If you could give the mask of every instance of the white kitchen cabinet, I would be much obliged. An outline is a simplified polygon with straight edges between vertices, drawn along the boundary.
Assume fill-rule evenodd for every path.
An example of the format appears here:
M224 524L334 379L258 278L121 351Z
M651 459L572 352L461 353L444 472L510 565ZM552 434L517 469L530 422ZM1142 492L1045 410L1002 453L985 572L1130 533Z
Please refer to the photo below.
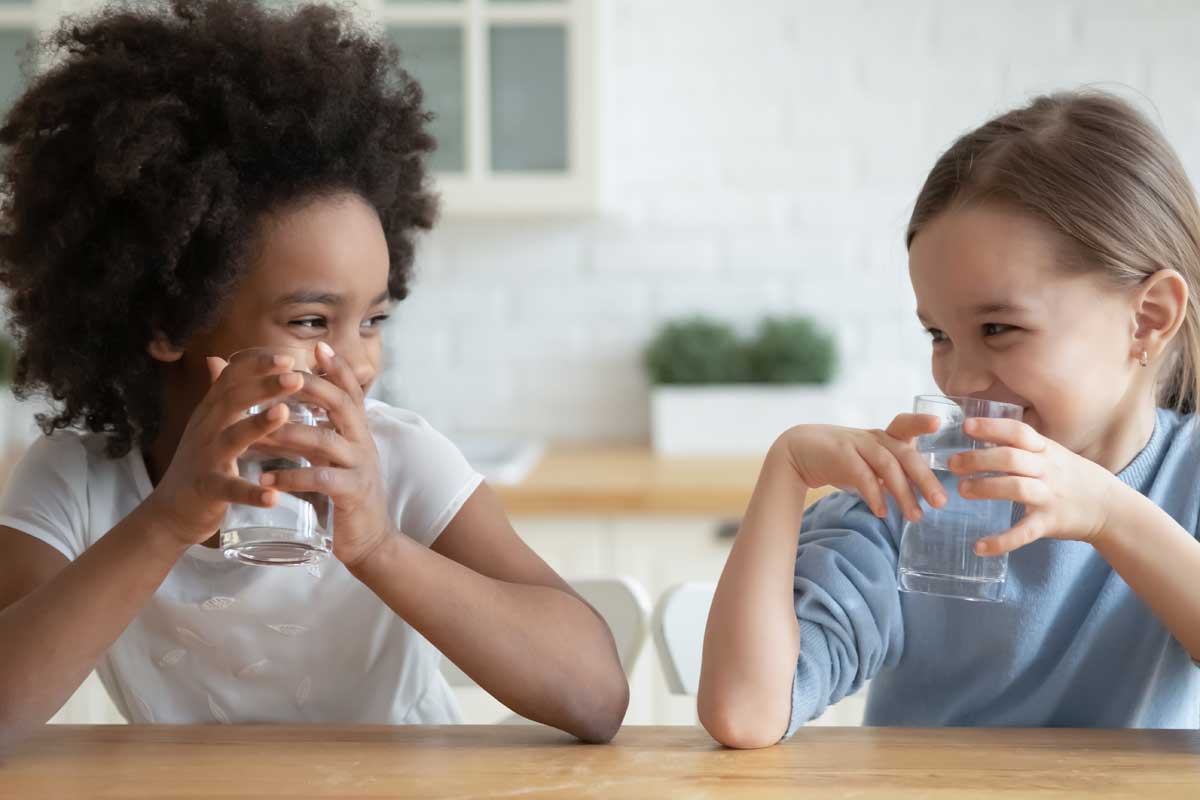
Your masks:
M576 215L592 211L595 201L595 120L594 58L595 8L591 0L359 0L368 13L383 21L389 37L400 47L402 64L422 85L426 106L435 116L430 129L440 145L430 161L446 215L474 217Z

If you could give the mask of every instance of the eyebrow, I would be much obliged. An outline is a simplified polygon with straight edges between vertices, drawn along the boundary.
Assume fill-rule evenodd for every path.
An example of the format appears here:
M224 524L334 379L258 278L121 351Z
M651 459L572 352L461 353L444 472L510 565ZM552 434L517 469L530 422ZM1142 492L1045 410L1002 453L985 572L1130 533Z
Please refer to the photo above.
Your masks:
M276 299L275 304L279 306L310 304L316 304L337 307L344 302L345 296L340 294L328 292L308 290L300 290L283 295ZM371 301L370 305L377 305L388 299L390 293L385 290Z
M1008 302L990 302L977 305L972 310L973 316L986 316L994 314L1019 314L1028 311L1025 307ZM918 309L916 313L918 320L924 324L928 325L928 321L923 311Z

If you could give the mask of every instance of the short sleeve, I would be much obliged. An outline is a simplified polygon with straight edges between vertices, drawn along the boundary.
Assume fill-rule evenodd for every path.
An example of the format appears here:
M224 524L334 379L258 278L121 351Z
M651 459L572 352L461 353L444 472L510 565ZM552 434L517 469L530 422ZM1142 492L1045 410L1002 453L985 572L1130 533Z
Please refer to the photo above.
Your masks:
M73 432L64 431L36 439L13 469L0 500L0 524L21 531L53 547L69 559L74 561L87 547L87 453L81 438Z
M381 468L388 491L391 516L404 534L427 546L434 542L483 480L451 442L415 413L369 400L368 421L379 452Z
M791 716L786 735L790 736L803 724L821 714L830 705L857 691L884 666L895 666L903 649L904 630L896 575L901 514L890 501L888 519L879 519L858 496L840 492L822 499L805 513L797 551L794 578L794 600L800 633L801 646L793 686Z

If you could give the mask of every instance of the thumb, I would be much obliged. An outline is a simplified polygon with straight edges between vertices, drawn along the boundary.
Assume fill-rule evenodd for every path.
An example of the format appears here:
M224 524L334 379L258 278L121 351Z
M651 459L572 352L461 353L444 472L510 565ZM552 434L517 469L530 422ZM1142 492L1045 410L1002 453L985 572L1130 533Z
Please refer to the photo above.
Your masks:
M210 356L206 358L206 362L210 375L211 380L214 384L229 363L223 359L219 357Z

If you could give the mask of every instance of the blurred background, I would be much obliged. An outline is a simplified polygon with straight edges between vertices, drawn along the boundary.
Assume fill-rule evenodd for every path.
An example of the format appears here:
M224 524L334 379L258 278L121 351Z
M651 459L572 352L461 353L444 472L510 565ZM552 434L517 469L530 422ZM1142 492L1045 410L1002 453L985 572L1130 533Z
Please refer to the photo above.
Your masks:
M617 581L614 627L629 628L633 723L693 723L686 673L698 650L706 584L717 578L765 445L788 424L820 421L882 427L920 391L932 390L926 337L915 319L902 239L912 202L933 160L961 133L1041 92L1092 85L1132 99L1162 127L1193 176L1200 174L1200 3L1193 0L913 0L901 1L715 0L390 0L359 4L363 16L400 44L404 64L424 85L440 148L432 161L444 208L439 227L421 241L413 292L389 321L387 371L377 390L381 399L415 410L452 438L502 492L518 531L569 580ZM0 1L0 90L11 97L22 83L16 53L31 33L87 3ZM505 714L480 691L461 689L469 720L501 720ZM99 718L95 697L73 700L64 718ZM830 711L825 722L854 722L862 712L855 699ZM671 596L689 604L683 628L669 630ZM679 665L666 654L674 631L680 638ZM700 594L669 594L684 583Z

